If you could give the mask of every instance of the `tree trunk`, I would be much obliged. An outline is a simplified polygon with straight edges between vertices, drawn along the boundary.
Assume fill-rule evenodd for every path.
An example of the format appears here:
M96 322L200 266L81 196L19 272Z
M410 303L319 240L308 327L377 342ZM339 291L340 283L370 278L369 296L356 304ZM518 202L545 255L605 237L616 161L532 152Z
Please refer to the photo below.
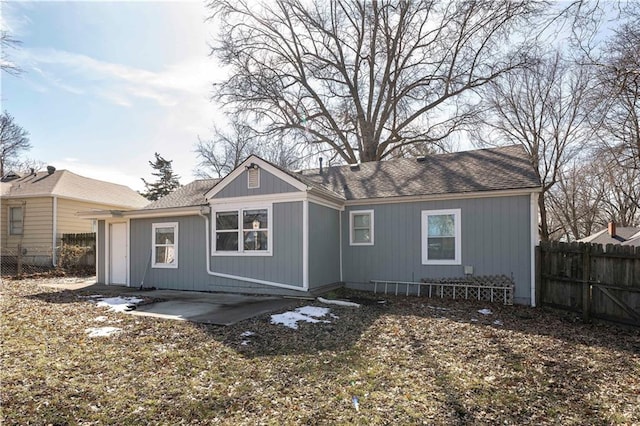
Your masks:
M547 213L545 205L545 193L546 192L542 191L539 196L538 202L540 217L540 227L539 231L540 237L542 241L549 241L549 233L547 219Z

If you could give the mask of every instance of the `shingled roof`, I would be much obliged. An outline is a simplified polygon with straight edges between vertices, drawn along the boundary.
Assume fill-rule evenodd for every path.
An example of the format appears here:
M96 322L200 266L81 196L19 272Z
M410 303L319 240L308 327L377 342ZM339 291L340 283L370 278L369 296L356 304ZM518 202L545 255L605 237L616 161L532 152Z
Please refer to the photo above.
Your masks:
M147 205L144 210L155 209L196 206L206 204L205 195L220 179L203 179L201 180L196 180L175 190L171 193Z
M78 175L67 170L57 170L52 173L46 172L39 172L10 181L2 184L2 198L47 197L54 196L58 197L129 208L143 208L149 201L130 188L126 186L89 178Z
M524 149L520 146L503 147L434 155L420 159L398 159L386 161L364 163L354 167L349 165L324 168L323 173L318 169L307 170L297 173L278 169L301 182L334 198L350 200L407 196L418 196L462 193L516 189L532 189L540 187L540 183ZM220 181L220 179L206 179L195 181L146 206L144 210L194 206L207 204L204 195Z
M357 166L326 167L321 175L318 169L303 171L302 176L350 200L411 196L451 194L500 190L539 188L540 183L524 149L519 145L476 150L434 155L418 159L397 159L388 161L363 163Z

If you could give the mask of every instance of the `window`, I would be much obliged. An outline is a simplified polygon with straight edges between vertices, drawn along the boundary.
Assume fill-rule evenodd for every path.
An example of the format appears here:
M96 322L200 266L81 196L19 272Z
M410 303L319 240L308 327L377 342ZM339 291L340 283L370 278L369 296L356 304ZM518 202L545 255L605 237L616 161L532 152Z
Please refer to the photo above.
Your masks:
M460 219L461 213L460 209L453 209L449 210L438 210L422 211L422 264L447 265L457 265L461 264L461 226Z
M155 268L178 268L178 222L170 223L154 223L152 226L152 259L153 261L152 266Z
M246 208L215 212L215 244L214 253L220 255L229 254L236 254L269 255L271 252L271 239L269 235L271 226L270 208Z
M10 235L23 235L23 207L9 207L9 231Z
M350 245L374 245L374 210L361 210L359 211L350 211Z

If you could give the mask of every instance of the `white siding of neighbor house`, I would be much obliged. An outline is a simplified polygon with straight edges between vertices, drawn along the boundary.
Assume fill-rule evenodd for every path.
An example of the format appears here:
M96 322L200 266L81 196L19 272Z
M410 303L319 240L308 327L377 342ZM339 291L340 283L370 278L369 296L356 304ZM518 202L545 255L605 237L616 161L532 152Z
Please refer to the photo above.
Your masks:
M8 254L17 249L19 243L26 252L24 262L32 262L43 264L51 261L53 242L53 197L34 197L21 199L2 199L1 203L0 232L2 236L2 248L6 249ZM71 233L88 233L93 231L92 221L78 217L77 213L82 211L97 210L106 210L116 208L115 206L58 198L56 202L57 206L56 223L56 246L60 245L62 234ZM23 206L23 235L9 235L9 208Z
M38 259L45 263L47 256L50 260L51 255L53 230L52 217L52 209L53 199L50 197L40 197L36 198L14 199L2 199L1 219L2 248L7 250L7 254L15 250L20 243L23 250L26 250L26 256L42 258L44 259ZM8 226L9 220L9 208L23 206L23 235L9 235L9 230Z

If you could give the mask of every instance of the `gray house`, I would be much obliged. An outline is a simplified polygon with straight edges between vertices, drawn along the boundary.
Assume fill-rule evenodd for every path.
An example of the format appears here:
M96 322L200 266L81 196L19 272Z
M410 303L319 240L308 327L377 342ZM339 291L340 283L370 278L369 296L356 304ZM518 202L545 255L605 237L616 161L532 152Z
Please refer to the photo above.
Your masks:
M311 295L338 283L357 289L371 288L370 280L419 281L426 278L462 277L466 271L478 275L508 275L515 281L515 303L532 304L535 299L534 249L538 241L538 220L537 201L540 184L522 147L512 146L438 155L414 159L401 159L292 172L285 171L253 155L221 180L197 180L140 210L89 212L81 216L98 220L97 257L97 278L99 283L172 289L290 295Z

